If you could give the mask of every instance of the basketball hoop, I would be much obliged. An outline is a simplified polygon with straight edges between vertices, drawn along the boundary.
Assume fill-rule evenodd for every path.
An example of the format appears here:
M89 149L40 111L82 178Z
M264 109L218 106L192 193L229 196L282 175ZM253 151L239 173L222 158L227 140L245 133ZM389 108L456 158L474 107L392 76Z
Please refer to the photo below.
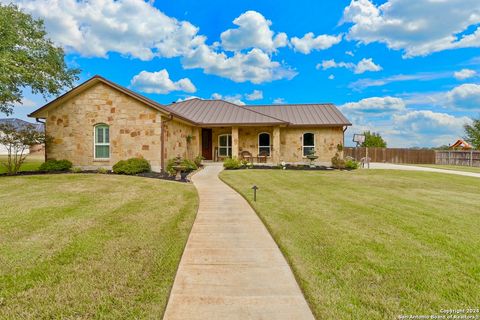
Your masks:
M363 134L354 134L353 137L353 142L356 142L358 146L365 142L365 135Z

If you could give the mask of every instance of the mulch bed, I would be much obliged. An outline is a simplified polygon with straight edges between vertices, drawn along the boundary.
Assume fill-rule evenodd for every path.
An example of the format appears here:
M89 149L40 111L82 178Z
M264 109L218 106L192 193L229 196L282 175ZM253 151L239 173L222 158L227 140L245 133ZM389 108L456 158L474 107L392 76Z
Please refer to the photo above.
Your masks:
M191 181L186 177L190 174L186 172L181 174L182 178L181 180L175 180L175 176L171 176L166 173L150 172L146 172L138 174L131 176L135 176L149 178L166 180L178 182L182 182L186 183ZM28 171L18 172L15 176L28 176L52 174L101 174L98 171L92 170L85 170L80 172L76 173L69 171L50 172L34 171ZM119 175L121 174L116 174L110 171L102 174L111 175ZM5 173L2 173L0 176L9 176Z

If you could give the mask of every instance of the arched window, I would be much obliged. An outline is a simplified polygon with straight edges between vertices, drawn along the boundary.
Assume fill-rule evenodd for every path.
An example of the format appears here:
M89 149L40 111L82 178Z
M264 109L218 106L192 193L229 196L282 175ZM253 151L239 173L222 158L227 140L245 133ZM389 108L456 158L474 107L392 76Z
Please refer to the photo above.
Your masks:
M110 147L109 130L109 126L105 124L99 124L94 127L94 159L106 159L110 158Z
M311 154L315 153L315 137L314 133L304 133L303 136L303 156L305 157Z
M270 156L271 147L270 140L270 134L268 133L260 133L258 136L258 153L259 155L263 155Z
M221 157L231 157L232 153L232 135L230 134L223 134L218 136L218 155Z

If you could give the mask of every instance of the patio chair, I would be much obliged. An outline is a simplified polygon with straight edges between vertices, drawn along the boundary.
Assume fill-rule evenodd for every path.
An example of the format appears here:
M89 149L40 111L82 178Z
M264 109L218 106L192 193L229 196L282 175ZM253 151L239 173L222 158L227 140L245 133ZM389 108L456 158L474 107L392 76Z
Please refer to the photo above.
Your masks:
M268 153L266 151L262 151L258 154L257 158L257 162L260 163L266 163L267 161Z
M253 156L250 152L245 150L240 153L240 159L242 159L246 160L251 163L252 161L253 163Z

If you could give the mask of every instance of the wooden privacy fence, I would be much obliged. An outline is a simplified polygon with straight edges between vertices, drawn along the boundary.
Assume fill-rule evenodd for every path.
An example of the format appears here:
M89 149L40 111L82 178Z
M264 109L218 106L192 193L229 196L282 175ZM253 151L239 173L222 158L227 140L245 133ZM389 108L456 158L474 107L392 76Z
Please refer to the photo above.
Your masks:
M440 151L436 151L436 164L447 165L469 166L480 167L480 151L460 150L459 151L453 150L444 150Z
M435 164L436 158L434 150L413 149L399 148L368 148L368 155L371 162L403 163L408 164ZM349 156L358 161L366 155L366 148L358 147L360 148L344 148L344 155Z

